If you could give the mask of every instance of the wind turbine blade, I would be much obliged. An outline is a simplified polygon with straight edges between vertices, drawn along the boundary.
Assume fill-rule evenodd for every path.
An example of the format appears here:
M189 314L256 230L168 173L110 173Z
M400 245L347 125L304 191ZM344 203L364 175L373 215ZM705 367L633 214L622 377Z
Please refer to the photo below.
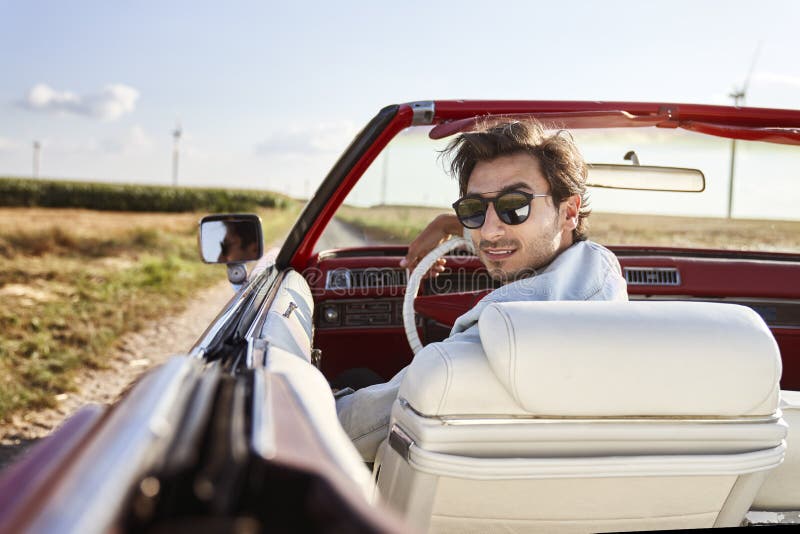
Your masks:
M746 97L747 90L749 86L751 78L755 68L762 46L763 42L759 40L755 51L753 57L747 76L743 85L742 92L741 90L743 99Z

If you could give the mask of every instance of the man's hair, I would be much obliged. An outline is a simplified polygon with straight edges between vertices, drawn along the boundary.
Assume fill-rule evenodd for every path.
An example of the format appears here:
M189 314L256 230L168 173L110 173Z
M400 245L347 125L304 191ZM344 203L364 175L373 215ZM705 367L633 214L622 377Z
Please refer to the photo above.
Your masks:
M581 201L577 225L573 232L574 241L586 239L587 217L591 214L586 187L587 167L583 158L569 133L562 130L548 136L539 121L531 119L522 120L494 119L480 124L476 131L461 134L444 149L443 155L452 157L450 164L450 173L458 179L461 196L466 195L469 179L477 163L492 160L498 157L523 153L531 154L538 161L540 170L550 185L550 193L556 206L572 195L580 195Z
M225 221L226 231L229 231L239 236L242 248L246 248L252 244L258 244L258 231L255 225L237 223L237 221Z

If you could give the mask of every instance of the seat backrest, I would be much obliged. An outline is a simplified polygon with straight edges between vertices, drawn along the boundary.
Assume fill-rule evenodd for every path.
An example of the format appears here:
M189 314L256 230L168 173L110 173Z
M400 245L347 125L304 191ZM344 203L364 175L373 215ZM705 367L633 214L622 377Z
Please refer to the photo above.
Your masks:
M775 340L761 318L748 307L715 303L651 302L515 302L489 305L483 312L479 323L482 351L457 341L435 344L413 362L400 393L416 410L427 415L478 413L505 413L509 415L562 416L737 416L773 414L777 408L781 362ZM463 368L449 370L443 359ZM433 377L437 369L450 374ZM464 353L465 361L455 361Z
M782 460L785 427L776 413L781 365L777 346L763 320L749 308L725 304L665 302L519 302L488 305L479 321L481 344L455 338L425 347L410 365L393 409L390 440L380 453L377 483L384 497L418 526L435 530L505 528L583 531L696 527L739 524L767 471Z
M489 306L481 316L480 329L482 343L493 373L522 408L531 413L567 415L709 415L730 416L771 414L776 410L781 363L775 340L761 318L750 308L717 303L660 302L656 303L567 302L516 302ZM680 384L680 396L674 389Z

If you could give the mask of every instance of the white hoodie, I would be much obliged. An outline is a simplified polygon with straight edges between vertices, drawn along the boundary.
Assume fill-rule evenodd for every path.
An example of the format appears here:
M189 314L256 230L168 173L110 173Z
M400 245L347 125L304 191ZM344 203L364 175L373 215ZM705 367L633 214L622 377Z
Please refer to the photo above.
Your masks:
M480 343L478 320L483 309L491 303L503 302L559 300L627 300L627 288L618 261L612 252L597 243L582 240L560 254L544 269L533 276L507 284L489 293L471 309L457 319L449 337L441 342L464 341ZM407 368L403 368L387 383L369 386L337 400L337 411L341 424L366 462L373 462L378 447L388 434L388 427L391 410Z

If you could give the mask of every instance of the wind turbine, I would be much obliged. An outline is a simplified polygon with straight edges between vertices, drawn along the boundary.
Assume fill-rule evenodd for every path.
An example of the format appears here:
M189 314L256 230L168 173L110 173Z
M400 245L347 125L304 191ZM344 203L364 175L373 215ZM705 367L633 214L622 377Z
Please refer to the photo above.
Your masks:
M176 126L172 133L173 137L172 179L172 184L175 188L178 183L179 150L179 142L182 134L182 130L180 121L177 121Z
M33 143L33 174L32 172L34 178L39 178L40 156L42 144L38 140L34 140Z
M744 104L748 87L761 49L762 42L759 40L747 76L741 88L735 88L728 96L734 99L734 106L739 107L740 103ZM731 141L730 173L729 182L728 200L727 211L727 218L732 218L733 193L734 187L735 165L736 145L737 141L734 137Z

